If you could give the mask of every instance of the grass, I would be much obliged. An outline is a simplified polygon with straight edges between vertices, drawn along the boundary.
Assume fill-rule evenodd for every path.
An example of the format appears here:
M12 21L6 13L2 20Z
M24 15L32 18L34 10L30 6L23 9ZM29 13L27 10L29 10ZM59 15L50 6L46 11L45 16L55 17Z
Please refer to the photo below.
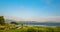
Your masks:
M0 30L0 32L60 32L60 26L59 26L54 27L56 26L52 27L47 26L49 27L45 26L23 26L23 28L18 28L20 29L15 28L15 29L4 30Z

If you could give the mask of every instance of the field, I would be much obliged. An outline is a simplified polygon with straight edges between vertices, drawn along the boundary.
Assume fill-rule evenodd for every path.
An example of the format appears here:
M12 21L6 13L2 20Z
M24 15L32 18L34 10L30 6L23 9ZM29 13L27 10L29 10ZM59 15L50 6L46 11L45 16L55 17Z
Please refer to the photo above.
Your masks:
M14 28L10 29L0 30L0 32L60 32L60 26L24 26L20 28L18 27L19 28Z

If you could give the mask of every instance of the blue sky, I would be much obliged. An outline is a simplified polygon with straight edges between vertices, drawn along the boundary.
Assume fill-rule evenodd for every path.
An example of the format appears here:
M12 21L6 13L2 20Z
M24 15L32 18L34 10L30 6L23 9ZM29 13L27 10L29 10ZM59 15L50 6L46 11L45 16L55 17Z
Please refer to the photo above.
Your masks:
M60 0L0 0L0 15L6 16L6 18L11 17L19 17L25 19L31 19L37 17L39 17L37 18L44 16L42 17L55 16L60 16Z

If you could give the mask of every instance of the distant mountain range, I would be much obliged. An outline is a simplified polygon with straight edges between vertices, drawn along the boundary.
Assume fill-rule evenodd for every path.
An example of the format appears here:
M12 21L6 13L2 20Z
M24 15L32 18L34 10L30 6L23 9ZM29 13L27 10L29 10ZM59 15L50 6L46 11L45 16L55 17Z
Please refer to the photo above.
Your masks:
M24 24L33 25L47 25L54 26L52 25L57 26L55 25L59 26L60 26L60 23L56 23L48 21L49 22L43 22L31 21L20 21L12 20L6 19L6 23L10 23L10 22L14 21L20 24L22 22L24 22Z

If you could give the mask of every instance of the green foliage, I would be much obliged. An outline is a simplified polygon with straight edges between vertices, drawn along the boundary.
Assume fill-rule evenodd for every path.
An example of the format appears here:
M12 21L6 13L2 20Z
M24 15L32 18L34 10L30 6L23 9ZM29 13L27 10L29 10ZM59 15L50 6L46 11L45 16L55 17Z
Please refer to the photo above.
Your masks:
M21 24L22 27L24 24L24 22L19 23Z
M15 24L18 25L18 23L14 21L12 21L11 24Z
M19 23L21 24L21 28L23 28L24 24L24 22Z
M34 27L36 26L29 27L31 26L26 27L28 26L23 26L23 28L21 29L14 29L4 30L0 30L0 32L60 32L59 28L60 30L60 27L52 27L54 28L50 27L46 27L42 26L44 27L38 26Z
M35 32L37 31L33 28L29 28L28 27L27 32Z
M4 17L2 16L0 16L0 25L4 25L5 23Z

